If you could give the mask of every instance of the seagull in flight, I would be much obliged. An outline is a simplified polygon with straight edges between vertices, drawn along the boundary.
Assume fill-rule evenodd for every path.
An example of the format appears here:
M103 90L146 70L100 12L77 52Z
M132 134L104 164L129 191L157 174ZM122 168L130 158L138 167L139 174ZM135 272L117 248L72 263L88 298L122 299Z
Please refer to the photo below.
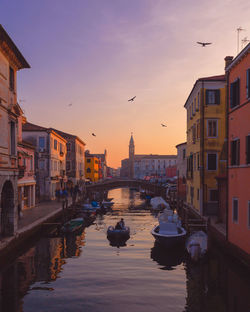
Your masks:
M162 127L168 127L164 124L161 124Z
M96 137L97 136L93 133L92 132L92 136Z
M206 47L206 45L209 45L213 43L210 42L196 42L201 45L203 46L201 47Z
M127 101L135 101L133 100L137 97L135 96L130 99Z
M71 103L69 104L68 105L68 106L72 106L72 103Z

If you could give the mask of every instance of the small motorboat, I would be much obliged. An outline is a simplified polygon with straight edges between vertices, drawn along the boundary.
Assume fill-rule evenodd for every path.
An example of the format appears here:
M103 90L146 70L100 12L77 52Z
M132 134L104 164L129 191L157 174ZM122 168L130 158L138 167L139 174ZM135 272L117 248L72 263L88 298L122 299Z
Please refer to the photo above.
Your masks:
M170 209L170 207L168 203L161 197L153 197L150 201L150 205L151 205L153 210L163 210L165 208Z
M195 232L187 239L186 244L186 248L188 253L193 261L197 261L203 258L207 251L207 235L205 232L201 231L196 231L198 232Z
M76 219L72 219L67 222L62 226L61 231L64 233L69 233L74 232L82 228L83 228L84 222L84 218L74 218Z
M155 226L151 232L157 242L166 247L169 248L185 242L186 230L177 223L173 222L166 222L165 224L161 223L160 225Z
M112 242L115 246L116 245L120 243L125 243L130 237L130 228L126 226L125 226L121 229L115 229L115 227L111 226L109 226L107 232L107 237L111 243Z
M86 211L89 212L95 212L99 209L101 208L99 204L95 201L90 202L92 203L86 203L82 205L82 210L86 212Z
M157 242L166 247L172 247L185 242L186 230L181 226L181 222L178 217L178 215L171 210L167 208L165 208L163 212L158 216L159 224L160 225L155 226L151 232Z

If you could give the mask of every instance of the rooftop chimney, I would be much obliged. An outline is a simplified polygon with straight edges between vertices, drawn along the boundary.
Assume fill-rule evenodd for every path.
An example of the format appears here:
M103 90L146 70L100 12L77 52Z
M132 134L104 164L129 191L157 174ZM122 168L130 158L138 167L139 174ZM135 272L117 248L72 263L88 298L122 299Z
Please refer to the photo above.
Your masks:
M233 56L226 56L224 60L225 60L225 69L231 64L233 60Z

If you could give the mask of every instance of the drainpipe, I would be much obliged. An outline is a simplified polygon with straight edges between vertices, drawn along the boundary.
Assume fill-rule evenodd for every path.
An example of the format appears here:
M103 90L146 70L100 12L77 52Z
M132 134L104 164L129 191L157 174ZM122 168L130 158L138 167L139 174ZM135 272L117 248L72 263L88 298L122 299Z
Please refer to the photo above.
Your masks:
M201 203L202 203L200 211L202 217L204 213L204 206L205 188L204 178L205 170L205 158L204 145L204 141L205 137L204 136L204 120L205 112L204 114L205 109L204 96L204 81L202 81L202 89L201 96L202 94L201 109L201 113L200 132L201 130L200 137L200 147L201 153L200 157L201 167L201 179L200 184L201 182L202 198Z
M229 72L226 72L226 100L225 98L226 104L225 102L226 108L225 124L226 132L226 156L227 154L226 161L226 239L228 242L228 192L229 174L228 167L229 163L228 159L229 157L228 153L229 149L228 147L229 141L229 125L228 127L229 121Z

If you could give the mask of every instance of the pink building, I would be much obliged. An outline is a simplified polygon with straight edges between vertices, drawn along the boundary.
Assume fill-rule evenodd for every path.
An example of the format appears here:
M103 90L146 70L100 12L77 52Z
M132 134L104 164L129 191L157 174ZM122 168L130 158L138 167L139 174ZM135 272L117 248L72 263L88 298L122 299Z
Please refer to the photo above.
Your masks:
M250 254L250 166L250 43L233 59L227 56L228 64L226 68L228 91L228 240L245 252Z
M166 170L166 177L168 178L172 178L176 176L177 174L177 169L176 165L172 165L174 166L167 167Z

